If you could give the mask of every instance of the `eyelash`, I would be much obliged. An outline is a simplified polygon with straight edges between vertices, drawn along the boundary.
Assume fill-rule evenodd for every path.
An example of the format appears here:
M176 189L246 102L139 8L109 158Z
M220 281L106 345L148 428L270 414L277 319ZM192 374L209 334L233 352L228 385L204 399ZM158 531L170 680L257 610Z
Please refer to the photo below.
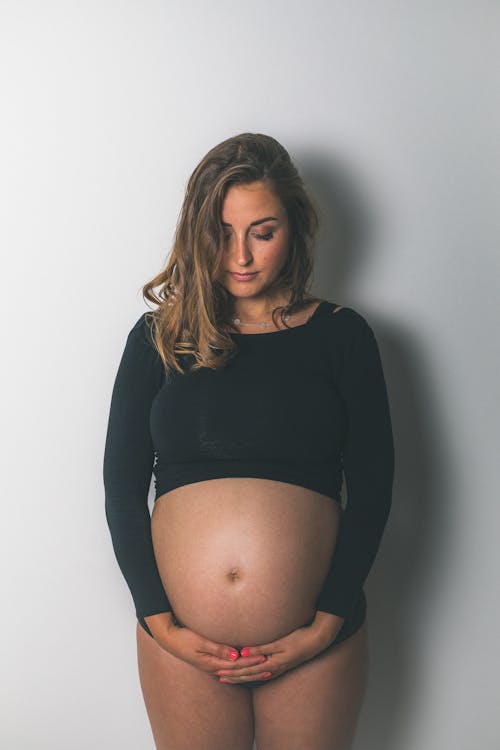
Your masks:
M258 234L253 235L259 240L268 241L272 239L275 233L271 231L263 235L259 234ZM231 235L225 235L225 239L229 239Z

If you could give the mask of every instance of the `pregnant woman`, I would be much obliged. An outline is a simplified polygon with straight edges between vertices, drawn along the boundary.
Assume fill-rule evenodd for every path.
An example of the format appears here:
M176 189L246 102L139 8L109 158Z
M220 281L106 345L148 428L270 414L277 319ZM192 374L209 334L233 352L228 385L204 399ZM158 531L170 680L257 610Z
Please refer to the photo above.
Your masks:
M157 308L142 314L129 332L113 388L104 455L105 510L115 554L135 604L139 679L157 750L251 750L254 740L258 750L347 750L351 747L369 673L369 646L364 585L378 551L391 506L394 453L389 403L377 341L367 320L356 310L307 293L318 215L286 150L270 136L246 133L226 140L209 151L190 177L167 268L143 288L143 296ZM155 506L150 516L147 498L154 474ZM345 509L340 501L343 478L346 486Z

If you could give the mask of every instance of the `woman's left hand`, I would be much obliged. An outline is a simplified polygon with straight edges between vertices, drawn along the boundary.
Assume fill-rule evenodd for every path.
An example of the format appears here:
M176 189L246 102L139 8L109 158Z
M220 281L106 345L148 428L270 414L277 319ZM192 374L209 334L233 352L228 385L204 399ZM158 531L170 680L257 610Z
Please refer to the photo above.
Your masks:
M300 627L283 637L268 643L247 647L241 650L245 655L235 661L234 666L227 669L218 670L217 674L224 682L237 683L261 679L263 673L271 672L270 680L299 665L311 659L326 648L332 643L341 627L343 620L337 616L321 613L321 619L317 618L311 625ZM244 663L246 657L265 656L267 660L261 664L245 668Z

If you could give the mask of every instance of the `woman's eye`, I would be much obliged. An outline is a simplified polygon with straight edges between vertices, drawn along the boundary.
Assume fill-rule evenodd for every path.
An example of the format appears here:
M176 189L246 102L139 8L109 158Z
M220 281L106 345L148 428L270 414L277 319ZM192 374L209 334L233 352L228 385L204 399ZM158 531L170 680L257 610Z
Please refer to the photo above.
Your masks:
M255 234L254 236L258 239L267 241L273 238L274 234L275 233L271 231L265 234ZM230 239L231 235L226 234L225 233L224 238L226 241Z

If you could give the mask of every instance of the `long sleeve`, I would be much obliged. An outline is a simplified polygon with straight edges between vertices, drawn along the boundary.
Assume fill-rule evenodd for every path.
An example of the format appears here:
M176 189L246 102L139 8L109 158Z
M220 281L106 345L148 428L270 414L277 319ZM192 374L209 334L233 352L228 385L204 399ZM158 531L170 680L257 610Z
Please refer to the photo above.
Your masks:
M103 475L105 491L105 513L117 562L129 588L135 605L137 618L166 612L172 609L160 578L154 554L151 532L151 518L148 506L148 496L154 460L154 451L149 428L149 419L151 403L162 383L164 375L163 364L150 338L147 322L143 313L128 335L117 373L112 392L103 463Z
M394 447L389 403L379 350L373 331L364 318L352 308L344 308L332 316L331 326L338 326L332 332L336 351L330 352L336 373L336 386L345 407L346 421L345 439L342 450L342 463L347 492L346 507L342 517L330 568L317 602L317 609L343 617L348 616L362 592L362 588L376 557L391 508L394 467Z

